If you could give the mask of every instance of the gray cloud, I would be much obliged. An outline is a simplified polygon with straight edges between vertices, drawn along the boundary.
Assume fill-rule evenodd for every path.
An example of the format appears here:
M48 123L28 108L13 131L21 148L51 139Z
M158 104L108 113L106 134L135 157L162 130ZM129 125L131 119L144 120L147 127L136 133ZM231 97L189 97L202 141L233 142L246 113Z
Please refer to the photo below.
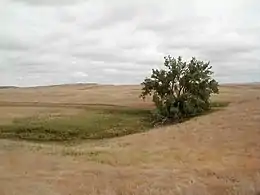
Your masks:
M257 22L260 17L258 10L260 3L255 0L244 1L240 0L220 1L192 0L165 0L163 4L159 1L138 0L128 1L112 0L108 2L104 0L96 1L90 0L86 1L12 0L2 0L0 6L0 85L14 85L25 86L80 82L117 83L140 83L144 77L149 75L152 68L163 67L163 56L170 54L176 56L181 55L187 60L192 56L211 61L217 77L221 82L242 82L259 80L260 66L260 40L259 36L260 26Z
M128 22L132 20L136 17L136 10L132 7L128 7L124 6L120 7L112 7L112 8L109 6L104 9L104 12L101 16L100 14L100 18L87 27L89 28L96 29L105 28L103 27L114 25L121 22Z
M27 43L27 44L20 41L15 40L5 39L4 38L0 40L0 50L26 50L30 48L31 46L31 45Z
M11 1L25 3L30 5L39 6L54 6L69 5L77 3L83 2L83 0L56 0L52 1L54 0L13 0Z

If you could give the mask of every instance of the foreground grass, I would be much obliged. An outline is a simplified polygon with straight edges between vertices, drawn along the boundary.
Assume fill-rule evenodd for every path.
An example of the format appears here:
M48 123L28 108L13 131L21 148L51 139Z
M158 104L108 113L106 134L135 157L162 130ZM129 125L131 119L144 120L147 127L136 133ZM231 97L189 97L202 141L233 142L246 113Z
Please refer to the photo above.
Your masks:
M79 114L70 116L52 117L45 116L37 117L36 116L28 118L16 119L10 124L0 126L0 138L7 138L16 139L14 138L36 141L69 141L87 139L98 139L115 137L141 132L151 128L149 117L150 110L117 109L101 109L103 108L95 109L90 108L84 110Z

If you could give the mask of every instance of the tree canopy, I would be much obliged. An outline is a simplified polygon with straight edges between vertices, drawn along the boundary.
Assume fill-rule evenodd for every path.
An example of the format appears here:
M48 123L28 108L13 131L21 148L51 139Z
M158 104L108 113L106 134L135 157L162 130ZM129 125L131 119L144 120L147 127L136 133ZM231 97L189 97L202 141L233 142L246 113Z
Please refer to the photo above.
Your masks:
M194 57L188 62L183 61L181 55L176 59L169 55L164 58L164 65L165 69L153 69L150 78L146 78L141 84L143 86L141 96L144 100L146 96L152 96L156 107L154 114L154 122L163 122L161 123L179 121L185 118L191 117L202 113L210 109L210 97L212 93L218 93L218 82L212 78L213 72L209 62L205 62L198 60Z

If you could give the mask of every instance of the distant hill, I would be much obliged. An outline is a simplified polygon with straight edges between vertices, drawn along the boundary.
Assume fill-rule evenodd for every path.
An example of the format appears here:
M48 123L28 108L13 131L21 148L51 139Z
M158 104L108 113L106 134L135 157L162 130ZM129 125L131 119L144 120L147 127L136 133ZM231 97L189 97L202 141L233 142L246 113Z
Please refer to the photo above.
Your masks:
M66 83L64 84L60 84L46 85L30 86L26 87L8 86L0 86L0 90L3 89L10 89L21 88L19 89L28 88L53 88L60 87L64 88L69 87L80 87L103 86L130 86L140 86L140 84L121 84L123 85L117 84L108 84L90 83ZM219 82L220 86L227 87L240 87L255 86L259 87L260 86L260 82L256 82L240 83L235 83L229 82L231 83L220 83Z
M15 88L19 88L15 86L0 86L0 89L6 89Z

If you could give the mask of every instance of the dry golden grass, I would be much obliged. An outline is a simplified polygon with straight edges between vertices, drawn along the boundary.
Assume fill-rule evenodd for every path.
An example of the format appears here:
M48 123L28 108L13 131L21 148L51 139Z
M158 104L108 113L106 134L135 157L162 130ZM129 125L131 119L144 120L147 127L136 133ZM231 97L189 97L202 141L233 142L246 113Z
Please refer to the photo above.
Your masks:
M20 141L0 140L0 194L7 195L13 194L26 195L81 195L85 194L96 195L100 194L115 195L153 195L180 194L187 195L196 194L200 195L207 194L221 195L230 194L256 194L260 188L260 85L231 85L222 87L220 95L213 97L219 101L231 101L230 105L223 110L207 115L195 118L182 124L155 129L149 132L111 139L83 143L71 146L65 146L54 144L39 144ZM140 90L138 86L106 86L84 85L73 85L69 86L61 86L21 89L0 89L0 117L2 121L11 120L13 116L29 116L41 112L65 113L70 114L76 112L80 104L100 104L139 107L148 107L153 105L149 102L142 102L138 97Z

